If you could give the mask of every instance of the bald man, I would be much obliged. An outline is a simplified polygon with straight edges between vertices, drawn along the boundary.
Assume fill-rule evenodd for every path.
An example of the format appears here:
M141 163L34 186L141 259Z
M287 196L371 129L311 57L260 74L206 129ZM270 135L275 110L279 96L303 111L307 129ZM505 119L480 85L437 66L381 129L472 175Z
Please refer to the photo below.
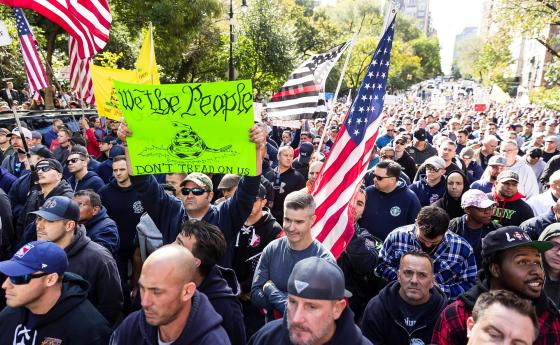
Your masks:
M197 344L211 344L226 345L231 343L225 331L221 326L222 319L215 311L205 295L196 291L196 286L193 280L196 267L196 260L189 250L179 245L171 244L162 247L151 254L144 263L139 280L142 310L130 314L114 332L111 339L111 345L127 345L176 344L186 345Z

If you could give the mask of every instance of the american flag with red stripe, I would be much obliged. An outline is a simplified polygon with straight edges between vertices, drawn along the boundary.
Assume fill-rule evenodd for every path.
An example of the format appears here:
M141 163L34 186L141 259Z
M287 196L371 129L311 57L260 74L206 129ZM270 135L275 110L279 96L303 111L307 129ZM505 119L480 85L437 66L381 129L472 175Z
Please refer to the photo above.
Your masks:
M70 85L77 94L78 98L91 105L95 105L95 99L93 87L93 82L91 78L90 67L91 58L80 59L78 52L78 44L77 40L70 36L69 40L70 74Z
M312 235L329 249L337 259L342 253L353 236L354 230L353 210L351 202L356 191L364 177L375 141L378 136L386 86L395 24L394 14L390 24L380 40L356 97L329 154L315 183L312 191L317 207L315 214L316 220L312 228Z
M267 114L274 120L287 121L305 119L311 119L316 111L319 104L320 93L331 70L351 42L346 42L324 53L313 56L297 68L290 76L279 92L274 94L267 106Z
M78 41L78 51L81 58L91 57L97 52L104 48L109 38L109 32L111 25L112 18L107 0L0 0L0 3L13 7L27 8L35 11L60 26Z
M49 81L37 50L37 44L22 9L20 8L14 8L13 10L19 37L21 50L23 57L26 74L29 82L30 90L33 93L49 86Z

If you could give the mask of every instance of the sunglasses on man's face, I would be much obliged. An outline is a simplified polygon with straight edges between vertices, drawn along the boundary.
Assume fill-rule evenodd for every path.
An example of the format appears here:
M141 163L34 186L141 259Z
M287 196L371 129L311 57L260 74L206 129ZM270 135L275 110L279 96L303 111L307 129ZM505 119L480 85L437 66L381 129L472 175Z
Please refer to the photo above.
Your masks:
M48 165L44 165L42 166L38 166L36 167L37 171L46 172L47 172L51 170L52 170L54 169L50 166Z
M79 161L83 161L82 159L78 158L71 158L73 159L69 159L65 162L68 164L74 164L78 162Z
M10 281L13 285L23 285L27 284L33 279L42 277L47 275L50 273L38 273L36 274L29 274L18 276L10 276L8 277Z
M198 196L202 195L207 191L201 188L189 188L183 187L185 188L181 188L181 194L185 196L189 195L192 192L193 195Z

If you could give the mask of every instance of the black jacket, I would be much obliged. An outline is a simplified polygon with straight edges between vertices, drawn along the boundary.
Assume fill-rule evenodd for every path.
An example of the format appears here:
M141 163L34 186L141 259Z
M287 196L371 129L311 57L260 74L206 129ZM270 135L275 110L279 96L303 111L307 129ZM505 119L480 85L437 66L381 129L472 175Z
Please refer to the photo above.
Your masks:
M366 229L362 229L355 225L355 231L352 238L345 250L341 254L337 261L337 263L344 273L346 289L352 293L352 297L348 298L350 307L356 315L359 320L361 316L368 302L374 295L372 285L374 279L374 270L377 264L378 258L378 252L376 245L382 246L382 242L375 239Z
M33 189L28 197L27 201L24 206L17 221L16 230L16 234L22 234L23 231L27 226L35 221L36 217L34 214L30 214L30 212L37 211L43 204L48 198L55 196L64 196L72 198L73 194L72 190L70 186L65 180L61 180L57 186L47 195L43 195L41 191L36 189Z
M111 332L109 324L87 299L88 282L73 274L66 273L63 278L62 293L56 304L45 315L38 315L35 325L28 334L31 338L35 338L34 344L102 345L107 345ZM23 332L19 332L20 336L17 336L16 331L25 327L28 320L29 312L25 307L14 308L6 307L0 314L0 331L2 344L21 344ZM31 344L31 342L23 342L23 344Z
M259 255L270 242L279 237L282 232L282 228L268 210L264 210L264 215L254 224L250 226L243 225L237 234L235 242L233 265L235 271L241 287L241 291L245 293L250 293L254 272L257 263L260 257Z
M98 174L92 171L88 171L87 173L81 180L77 181L74 175L71 175L68 180L68 182L74 192L87 189L91 189L97 193L104 185L105 187L105 183L98 175Z
M13 227L12 212L10 202L8 197L4 191L0 188L0 260L9 259L10 254L12 251L12 246L14 245L15 235Z
M355 325L353 312L347 307L346 307L337 321L336 319L336 328L335 333L331 339L323 345L337 345L341 344L356 345L371 345L371 342L363 336L359 328ZM289 338L289 334L287 324L286 313L283 318L268 323L256 333L253 335L248 344L255 345L267 345L271 344L278 345L293 345Z
M117 225L108 215L106 208L102 206L98 214L84 224L87 236L93 241L108 249L112 254L116 253L119 247L119 235Z
M123 294L120 282L120 278L115 260L106 248L92 241L87 237L84 227L80 225L77 230L72 241L65 249L69 262L68 271L79 275L89 282L90 288L88 294L88 298L104 317L113 325L118 324L122 319Z
M424 314L423 318L417 319L411 331L408 331L403 323L403 316L400 312L399 303L406 303L399 297L400 282L394 281L381 290L378 296L374 297L368 304L365 311L362 326L362 332L374 345L391 344L430 344L434 324L440 313L444 309L447 304L447 299L444 293L436 286L431 290L431 296L426 305L427 309ZM422 340L422 342L413 342L415 338Z
M547 226L551 224L556 222L555 216L552 210L548 210L548 212L529 219L521 223L520 228L527 232L531 239L535 241L539 238L540 234L544 231Z
M401 165L402 169L406 174L408 176L415 176L416 172L416 164L414 160L410 154L408 152L404 151L402 157L395 161Z
M243 313L239 300L240 288L233 270L214 265L209 274L204 279L201 284L197 287L198 291L204 293L216 311L223 319L221 324L228 335L232 345L242 345L246 344L245 328L243 321Z
M191 300L192 302L190 313L182 333L178 339L173 342L173 345L226 345L230 344L229 338L221 325L222 319L215 311L205 295L196 291ZM158 327L152 326L147 323L143 310L130 314L114 332L111 338L110 345L158 345Z

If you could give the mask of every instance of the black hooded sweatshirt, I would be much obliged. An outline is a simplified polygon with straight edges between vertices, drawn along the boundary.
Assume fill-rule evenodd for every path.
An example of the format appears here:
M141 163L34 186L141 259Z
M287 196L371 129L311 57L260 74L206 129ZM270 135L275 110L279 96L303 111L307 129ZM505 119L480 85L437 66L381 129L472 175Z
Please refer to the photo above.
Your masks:
M225 268L215 265L204 279L201 284L197 287L198 291L204 293L218 314L222 315L222 326L228 335L232 345L242 345L246 344L245 328L243 321L243 314L241 305L239 301L240 289L235 273L232 269Z
M88 283L80 277L71 273L64 273L61 296L54 306L44 315L33 315L25 307L13 308L7 307L0 312L0 331L2 344L22 344L26 345L51 344L84 345L106 345L112 332L108 323L103 317L87 299ZM30 337L25 340L25 333Z
M457 173L463 178L463 190L460 196L456 199L451 196L448 191L447 182L449 175L445 175L445 191L442 197L438 200L431 205L436 206L441 208L446 211L450 219L452 219L466 214L461 206L461 200L462 196L469 188L469 183L467 178L463 172L459 170L452 172Z
M222 319L220 315L215 311L205 295L197 291L193 296L190 313L182 333L172 344L177 345L229 345L230 342L226 332L221 325ZM114 332L111 338L110 345L158 345L158 327L149 325L146 320L143 310L139 310L129 315L123 322Z
M381 290L379 294L370 301L367 306L364 315L362 326L362 331L365 336L376 345L391 344L429 344L432 336L433 327L438 316L447 304L447 299L444 293L435 285L431 290L431 294L430 298L426 304L421 306L421 315L416 315L418 319L409 321L413 323L412 327L404 324L406 316L401 311L404 302L399 294L400 285L396 280Z

